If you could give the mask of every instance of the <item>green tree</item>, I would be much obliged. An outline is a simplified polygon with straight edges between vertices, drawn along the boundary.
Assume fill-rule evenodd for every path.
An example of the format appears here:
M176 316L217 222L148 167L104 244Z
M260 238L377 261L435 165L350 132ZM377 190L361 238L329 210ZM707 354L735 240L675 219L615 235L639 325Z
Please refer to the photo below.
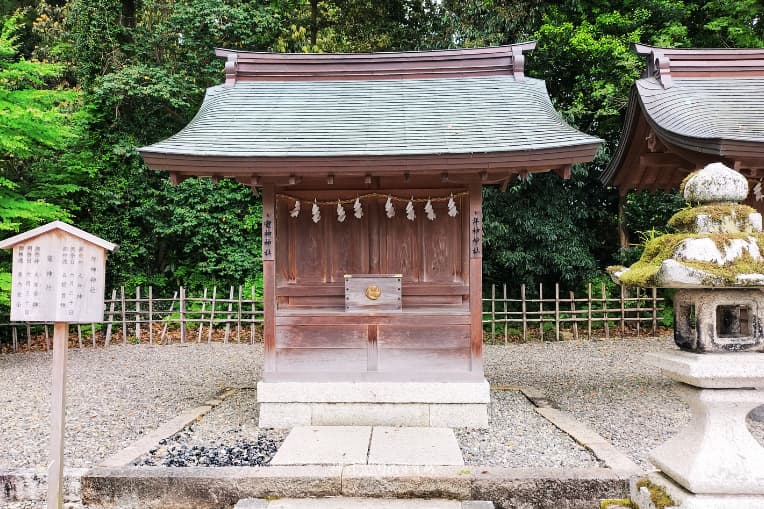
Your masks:
M81 140L83 123L87 115L79 106L80 93L60 82L64 66L31 61L18 57L17 51L20 14L9 17L4 23L0 35L0 235L4 236L56 219L70 219L77 206L73 196L82 192L90 175L90 169L76 152ZM0 271L0 304L8 304L9 278L9 256L3 255Z

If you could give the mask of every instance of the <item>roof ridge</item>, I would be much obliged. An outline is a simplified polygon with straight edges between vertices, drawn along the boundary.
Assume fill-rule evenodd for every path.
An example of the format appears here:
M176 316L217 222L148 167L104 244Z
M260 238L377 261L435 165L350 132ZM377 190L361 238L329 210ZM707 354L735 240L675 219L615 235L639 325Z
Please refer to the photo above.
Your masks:
M372 53L334 53L330 54L253 52L222 49L215 49L216 56L228 58L225 67L226 76L225 87L231 87L238 81L312 81L346 79L361 80L408 79L443 77L457 77L499 75L512 75L519 81L524 80L524 52L535 49L536 41L509 45L478 48L463 48L440 50Z
M643 77L656 77L665 89L673 86L673 79L687 77L709 78L730 77L738 78L747 77L764 77L764 48L666 48L634 43L630 46L634 52L647 58L647 66Z

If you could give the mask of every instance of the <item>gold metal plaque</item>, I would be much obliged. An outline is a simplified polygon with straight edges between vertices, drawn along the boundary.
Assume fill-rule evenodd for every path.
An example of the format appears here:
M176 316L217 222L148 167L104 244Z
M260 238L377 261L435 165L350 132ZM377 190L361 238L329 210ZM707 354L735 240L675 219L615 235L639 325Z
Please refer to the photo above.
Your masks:
M365 290L365 294L368 299L372 300L376 300L380 297L382 292L381 291L380 287L376 285L369 285Z

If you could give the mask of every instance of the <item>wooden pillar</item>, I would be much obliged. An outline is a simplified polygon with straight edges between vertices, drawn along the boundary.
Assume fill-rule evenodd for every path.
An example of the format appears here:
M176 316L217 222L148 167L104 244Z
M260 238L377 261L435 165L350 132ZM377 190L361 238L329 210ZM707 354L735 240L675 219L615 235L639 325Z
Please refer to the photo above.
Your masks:
M618 221L619 243L621 250L627 249L630 244L628 234L625 223L625 211L626 197L628 193L628 190L619 190L618 213Z
M63 463L64 441L65 411L66 365L68 342L68 324L64 322L54 322L53 348L52 385L51 418L50 453L48 472L48 486L47 509L60 509L63 505Z
M264 372L274 372L276 367L275 358L276 329L275 324L276 291L275 274L275 190L273 184L264 184L262 194L263 203L262 212L262 246L263 268L263 288L264 310L263 332L264 346Z
M468 235L470 240L469 245L469 280L470 325L471 361L471 371L478 373L483 373L482 352L483 333L482 328L482 202L482 185L477 181L469 184L469 226Z

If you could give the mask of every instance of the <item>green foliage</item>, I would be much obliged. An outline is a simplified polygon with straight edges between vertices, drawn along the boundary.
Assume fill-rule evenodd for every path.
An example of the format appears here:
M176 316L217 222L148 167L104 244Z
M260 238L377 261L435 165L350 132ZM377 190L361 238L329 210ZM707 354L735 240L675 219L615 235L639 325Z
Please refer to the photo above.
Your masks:
M599 272L600 261L614 250L615 240L614 216L609 212L613 205L614 196L605 191L593 175L580 166L574 170L571 180L565 181L553 174L536 174L509 187L505 194L492 187L485 190L484 217L484 275L488 282L501 282L524 283L532 289L540 282L546 284L562 283L565 289L581 288Z
M514 182L506 194L490 188L485 195L485 273L488 281L535 284L560 281L572 289L599 275L615 253L616 198L596 180L617 143L631 86L645 65L627 48L632 41L669 46L764 46L761 2L754 0L731 1L639 0L547 3L536 0L385 0L281 0L259 1L221 0L60 0L42 1L3 22L0 53L0 235L62 217L121 245L108 264L108 284L155 285L158 292L181 283L195 290L201 286L262 285L259 260L259 201L245 188L225 180L217 185L191 179L173 189L163 174L147 170L136 148L169 136L187 124L199 107L206 87L221 82L223 62L214 56L214 47L264 51L325 52L412 50L504 44L538 38L538 47L527 62L528 74L545 80L556 106L567 121L607 141L595 163L577 168L567 183L552 175L535 175L526 182ZM626 204L625 219L631 234L665 228L666 220L684 204L676 195L631 193ZM0 16L25 4L15 0L0 0ZM622 260L639 255L640 246L619 254Z

